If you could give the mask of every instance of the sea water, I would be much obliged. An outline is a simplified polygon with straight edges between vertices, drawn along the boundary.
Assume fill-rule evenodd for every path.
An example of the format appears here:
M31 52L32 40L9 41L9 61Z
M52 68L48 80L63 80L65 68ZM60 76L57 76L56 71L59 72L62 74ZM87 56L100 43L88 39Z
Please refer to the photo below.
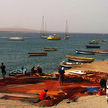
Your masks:
M76 55L75 50L93 50L91 49L87 49L86 46L87 44L88 46L88 41L93 40L98 40L101 42L97 45L99 45L102 47L99 49L104 50L108 50L108 35L106 34L70 34L70 38L69 40L65 40L64 38L64 34L58 34L61 36L61 40L52 40L42 39L40 38L40 34L36 33L9 33L4 32L0 33L0 63L3 62L6 66L7 76L10 71L23 67L21 66L24 66L29 72L31 68L31 67L39 65L42 67L43 71L43 72L48 73L56 72L60 62L66 60L66 55L69 55L83 57L90 57L95 58L95 61L104 59L107 60L108 58L108 54L103 54L87 55L77 54ZM30 56L29 57L28 52L40 52L44 51L45 46L47 48L56 48L59 50L55 51L49 51L47 55L48 56ZM10 36L23 36L25 37L24 41L9 41L7 37L9 37ZM105 42L102 42L102 40L105 40ZM1 77L1 72L0 75Z

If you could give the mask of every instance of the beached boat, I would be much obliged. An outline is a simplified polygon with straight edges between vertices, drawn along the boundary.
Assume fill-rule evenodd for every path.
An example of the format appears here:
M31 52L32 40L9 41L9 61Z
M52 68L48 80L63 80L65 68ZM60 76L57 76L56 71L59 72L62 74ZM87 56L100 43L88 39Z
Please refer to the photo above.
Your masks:
M19 41L23 41L24 39L24 37L23 37L11 36L13 37L8 37L8 40Z
M66 19L65 31L64 39L67 40L71 37L70 36L68 32L68 23Z
M89 41L89 44L98 44L99 42L99 40L93 40Z
M57 51L57 48L44 48L44 51Z
M100 46L94 45L86 45L86 48L100 48Z
M93 52L97 53L108 54L108 50L93 50Z
M46 56L47 54L47 52L29 52L29 54L28 52L29 56Z
M63 61L58 65L66 68L71 68L71 67L80 65L82 63L77 62L71 63L73 62L69 62Z
M92 58L79 57L74 56L66 55L66 58L69 58L67 59L71 61L80 62L87 63L88 62L89 63L94 61L96 59Z
M42 28L40 37L43 39L47 39L48 36L46 32L46 25L44 19L44 15L42 18Z
M61 40L61 37L59 35L53 34L54 35L50 35L46 38L49 40Z
M76 50L76 53L79 54L92 55L94 55L96 53L92 51L86 51Z
M74 70L76 71L71 71L68 73L76 74L85 75L87 73L82 72L84 71L78 70Z

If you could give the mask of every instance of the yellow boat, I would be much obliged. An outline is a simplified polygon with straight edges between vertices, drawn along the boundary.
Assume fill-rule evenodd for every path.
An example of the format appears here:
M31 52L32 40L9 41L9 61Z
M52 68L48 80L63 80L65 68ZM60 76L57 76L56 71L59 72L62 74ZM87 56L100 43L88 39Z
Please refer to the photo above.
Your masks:
M49 40L61 40L61 37L58 35L54 34L49 36L46 38Z
M73 61L78 62L89 63L94 61L96 59L92 58L79 57L74 56L66 55L66 58L69 58L67 59Z

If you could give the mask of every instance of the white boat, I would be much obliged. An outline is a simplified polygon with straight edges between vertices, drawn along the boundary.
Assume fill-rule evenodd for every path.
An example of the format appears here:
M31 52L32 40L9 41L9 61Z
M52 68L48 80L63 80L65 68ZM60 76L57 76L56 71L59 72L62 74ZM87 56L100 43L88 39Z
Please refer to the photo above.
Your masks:
M19 41L23 41L24 39L24 37L23 37L11 36L13 37L8 37L8 40L12 40Z
M44 15L42 18L42 28L40 37L43 39L47 39L48 35L47 37L46 29L46 25L44 19Z
M59 65L66 68L71 68L75 66L81 65L81 63L75 62L71 63L73 62L70 62L62 61Z
M68 40L70 37L69 33L68 32L68 23L66 19L65 31L64 39Z
M68 73L76 74L85 75L87 73L82 72L84 71L78 70L74 70L76 71L71 71Z

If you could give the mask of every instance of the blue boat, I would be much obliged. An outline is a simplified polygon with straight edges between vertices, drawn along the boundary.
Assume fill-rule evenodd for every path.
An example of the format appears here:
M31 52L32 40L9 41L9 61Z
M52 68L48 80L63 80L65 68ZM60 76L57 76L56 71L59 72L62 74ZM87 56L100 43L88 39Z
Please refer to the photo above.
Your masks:
M86 45L86 48L100 48L100 46L94 45Z

